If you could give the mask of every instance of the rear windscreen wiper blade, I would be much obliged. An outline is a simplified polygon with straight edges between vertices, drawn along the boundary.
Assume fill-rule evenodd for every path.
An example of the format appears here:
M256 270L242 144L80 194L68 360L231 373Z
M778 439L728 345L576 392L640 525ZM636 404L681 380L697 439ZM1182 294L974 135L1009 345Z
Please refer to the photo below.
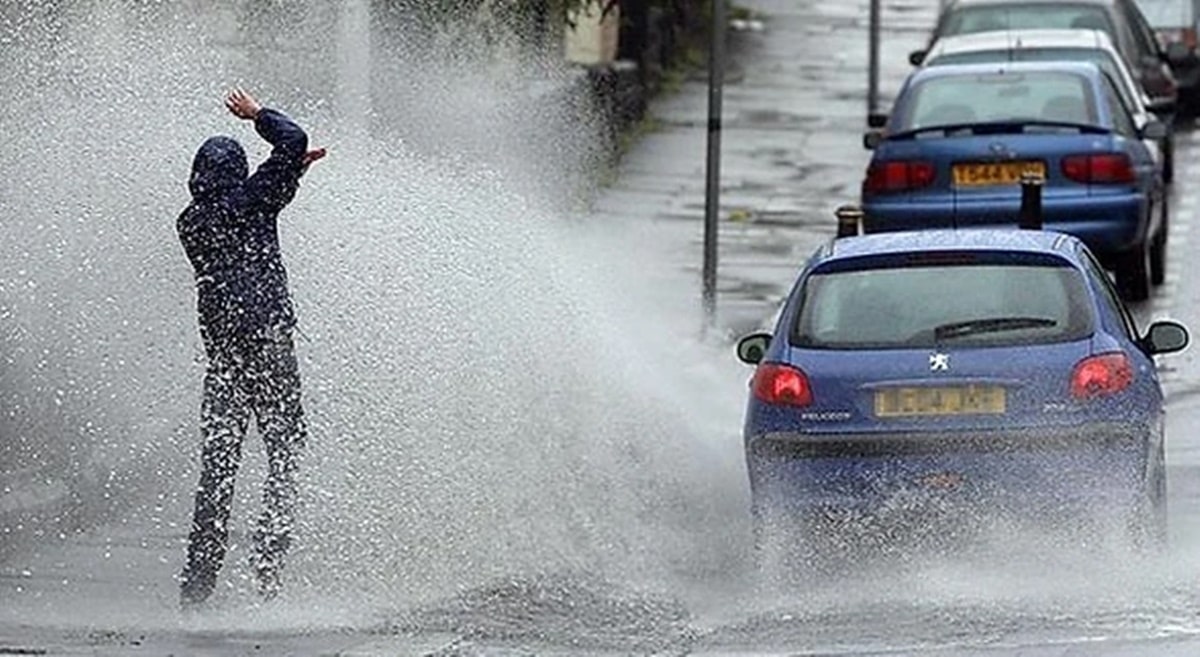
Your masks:
M1036 119L1032 118L982 122L958 123L928 126L887 134L886 139L911 139L919 135L940 132L944 134L968 131L974 134L999 134L1024 132L1026 128L1034 127L1074 129L1084 134L1110 134L1112 129L1093 124Z
M1032 328L1044 328L1056 326L1058 322L1054 319L1035 317L995 317L963 321L945 324L938 326L934 329L935 338L939 340L956 338L975 334L1000 332Z

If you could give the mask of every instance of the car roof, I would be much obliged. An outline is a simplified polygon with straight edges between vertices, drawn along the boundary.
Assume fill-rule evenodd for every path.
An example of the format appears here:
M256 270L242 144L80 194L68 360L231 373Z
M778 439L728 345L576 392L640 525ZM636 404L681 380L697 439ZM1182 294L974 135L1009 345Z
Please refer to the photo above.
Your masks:
M1113 42L1105 32L1098 30L1072 29L1019 29L1015 30L988 31L941 37L937 40L929 51L928 58L932 58L936 55L949 55L959 53L1028 48L1066 48L1099 49L1116 52Z
M1061 257L1076 266L1081 264L1076 254L1080 241L1071 235L1050 231L1009 228L971 228L962 230L940 229L905 231L839 238L833 240L817 253L815 265L870 256L900 255L917 252L926 253L949 252L1006 252Z
M954 64L927 67L918 69L911 74L907 84L910 85L934 78L992 73L996 74L1030 72L1066 73L1086 77L1091 83L1099 83L1104 74L1095 63L1082 61L1075 62L1057 61L1046 62L1014 62Z

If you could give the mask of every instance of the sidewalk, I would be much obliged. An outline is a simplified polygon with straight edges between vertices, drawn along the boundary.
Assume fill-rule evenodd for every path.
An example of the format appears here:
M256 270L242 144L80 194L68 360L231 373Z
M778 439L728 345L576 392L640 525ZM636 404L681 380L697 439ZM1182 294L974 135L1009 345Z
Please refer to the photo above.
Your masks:
M859 184L869 156L857 138L865 128L868 43L867 30L868 2L838 3L809 0L747 0L737 3L761 17L761 23L731 32L730 68L724 92L718 273L717 326L733 336L759 327L770 317L808 255L835 232L834 211L839 205L857 202ZM655 127L624 158L616 181L596 202L597 215L639 219L659 225L675 224L680 266L694 279L696 306L700 305L707 124L707 74L701 71L676 94L659 100L649 109ZM881 99L888 102L909 70L907 52L924 44L938 5L930 0L898 0L885 3L881 55Z

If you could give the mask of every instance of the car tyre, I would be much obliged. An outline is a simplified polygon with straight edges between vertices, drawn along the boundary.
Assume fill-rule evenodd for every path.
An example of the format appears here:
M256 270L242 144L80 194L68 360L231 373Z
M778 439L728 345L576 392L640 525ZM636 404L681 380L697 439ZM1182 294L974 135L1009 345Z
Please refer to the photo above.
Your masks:
M1174 146L1173 139L1169 139L1164 142L1164 153L1162 175L1163 182L1168 185L1173 184L1175 164Z
M777 586L781 584L786 588L797 586L810 586L824 574L824 558L819 541L812 540L817 533L818 518L767 506L756 510L752 515L754 544L754 567L760 583L769 586Z
M1148 299L1150 295L1150 247L1144 242L1130 251L1120 255L1116 264L1115 272L1117 285L1122 296L1128 301L1136 302Z
M1155 455L1145 486L1133 511L1129 521L1130 539L1135 549L1140 553L1150 555L1162 554L1167 549L1168 539L1167 482L1163 449L1161 444Z
M1168 239L1169 231L1169 203L1165 192L1161 204L1161 222L1159 232L1155 236L1152 242L1150 252L1150 273L1151 283L1156 286L1162 285L1165 281Z

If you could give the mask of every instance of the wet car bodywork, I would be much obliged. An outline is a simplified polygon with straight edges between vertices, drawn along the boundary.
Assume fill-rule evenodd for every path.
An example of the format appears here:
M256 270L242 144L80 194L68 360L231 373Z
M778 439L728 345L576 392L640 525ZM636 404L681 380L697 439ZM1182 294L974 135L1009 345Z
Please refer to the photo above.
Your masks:
M1168 234L1168 209L1162 159L1146 145L1165 136L1168 127L1158 120L1139 127L1121 103L1115 84L1092 62L1020 62L937 66L916 70L902 86L884 131L868 134L865 145L874 150L862 187L863 230L868 233L918 229L1014 225L1020 204L1019 175L1031 169L1043 180L1044 226L1080 237L1117 276L1118 285L1128 300L1143 300L1150 295L1151 285L1163 282Z
M974 229L957 231L921 231L836 239L817 251L802 269L771 334L755 333L738 342L738 358L756 366L745 416L744 443L756 529L761 539L780 517L806 522L847 514L870 515L903 495L934 493L979 510L1016 509L1020 514L1101 507L1118 515L1140 538L1165 536L1164 406L1154 356L1186 347L1187 330L1172 322L1157 322L1142 336L1102 270L1081 240L1049 231Z

